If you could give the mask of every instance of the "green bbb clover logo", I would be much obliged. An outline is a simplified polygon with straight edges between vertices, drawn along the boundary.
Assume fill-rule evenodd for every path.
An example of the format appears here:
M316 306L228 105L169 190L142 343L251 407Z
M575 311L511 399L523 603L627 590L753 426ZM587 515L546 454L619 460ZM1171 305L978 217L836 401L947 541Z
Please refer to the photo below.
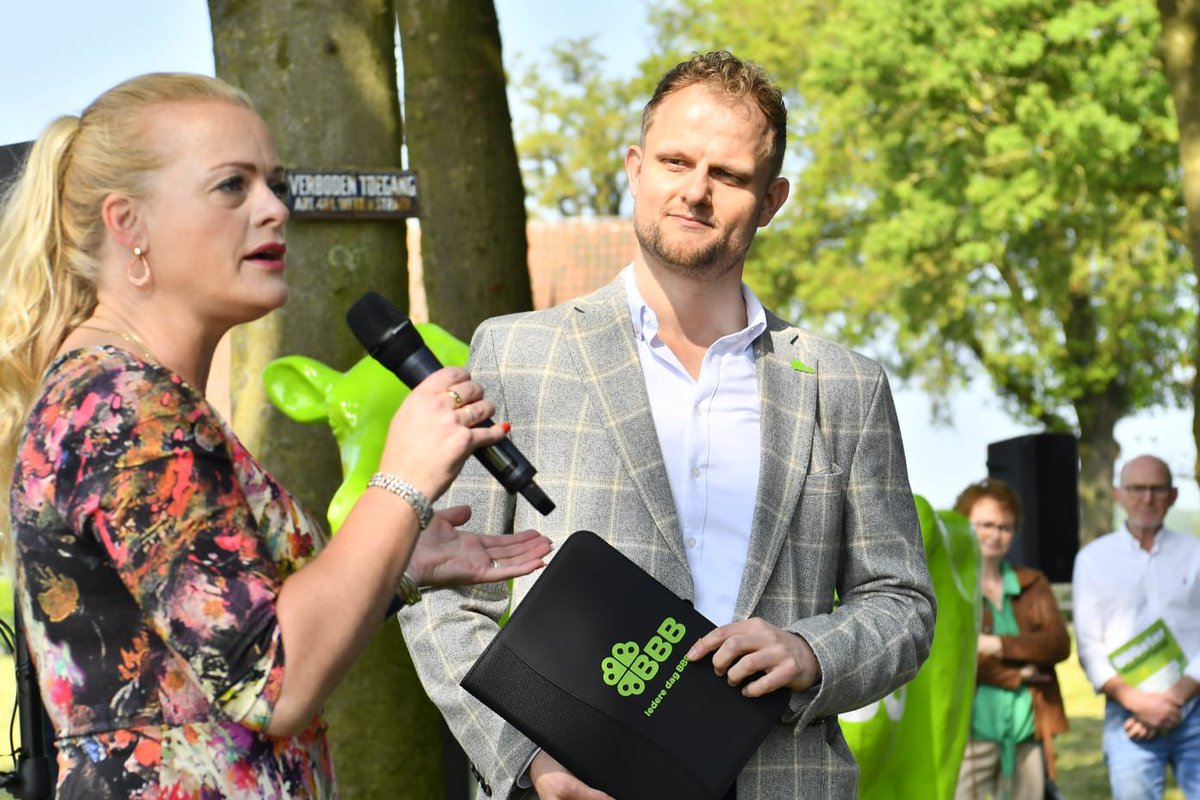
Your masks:
M612 655L603 659L601 665L604 682L610 686L615 686L619 694L624 697L641 695L645 689L645 682L653 679L658 672L659 665L670 657L673 645L678 643L686 633L686 627L668 616L657 629L657 633L641 649L634 641L620 642L613 645Z
M634 641L613 644L612 656L604 658L601 666L605 684L616 686L620 696L631 696L640 695L645 689L644 681L652 679L657 673L658 665L642 652Z

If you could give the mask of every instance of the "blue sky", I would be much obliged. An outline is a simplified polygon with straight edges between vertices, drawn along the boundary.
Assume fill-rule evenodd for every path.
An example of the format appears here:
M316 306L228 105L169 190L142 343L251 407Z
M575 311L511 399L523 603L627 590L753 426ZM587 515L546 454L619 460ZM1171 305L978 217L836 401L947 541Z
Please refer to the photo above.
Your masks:
M7 36L0 53L0 144L30 140L58 113L77 113L98 94L126 77L146 71L180 70L213 74L213 63L207 6L203 0L72 0L64 1L2 0ZM986 443L1037 431L1009 419L981 382L953 400L954 427L930 426L927 399L919 393L895 387L913 487L938 507L949 507L964 484L986 476ZM609 70L628 75L652 45L644 24L647 4L641 0L607 0L603 3L567 3L560 0L496 0L506 60L519 53L525 61L536 60L546 45L564 38L595 34L597 48L606 55ZM1190 411L1163 411L1125 420L1116 429L1124 459L1148 451L1165 457L1178 475L1190 475L1194 456ZM1181 507L1200 509L1200 493L1192 480L1181 480Z
M32 0L0 0L0 8L7 25L5 43L0 49L0 144L33 139L57 113L77 113L102 91L128 77L142 72L179 70L212 74L214 70L207 4L202 0L70 0L55 2ZM595 34L597 47L607 55L609 68L620 74L629 74L648 48L644 27L646 3L641 0L607 0L603 3L568 3L557 0L496 0L506 59L518 53L529 61L546 45L560 39Z

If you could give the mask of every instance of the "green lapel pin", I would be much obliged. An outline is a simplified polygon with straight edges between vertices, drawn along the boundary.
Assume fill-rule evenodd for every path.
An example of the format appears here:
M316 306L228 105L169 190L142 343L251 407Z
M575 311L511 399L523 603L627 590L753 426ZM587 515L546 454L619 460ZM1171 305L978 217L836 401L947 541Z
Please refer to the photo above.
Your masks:
M797 359L791 360L791 365L794 370L804 373L815 373L815 368L812 367Z

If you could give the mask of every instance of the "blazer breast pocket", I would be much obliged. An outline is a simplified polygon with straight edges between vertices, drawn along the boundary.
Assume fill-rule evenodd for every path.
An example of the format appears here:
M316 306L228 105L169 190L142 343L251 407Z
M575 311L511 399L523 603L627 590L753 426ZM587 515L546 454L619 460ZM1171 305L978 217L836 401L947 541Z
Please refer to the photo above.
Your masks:
M812 451L809 456L809 474L804 476L804 487L800 490L799 505L807 523L813 512L823 515L834 515L834 519L841 516L841 499L846 491L846 475L830 456L831 452L821 431L817 429L812 435Z
M806 476L802 491L803 496L815 496L835 494L840 496L844 492L845 476L841 468L833 464L828 470L817 473L811 473Z
M832 465L830 470L817 473L810 473L805 479L798 505L798 518L802 529L810 531L826 531L840 525L843 509L846 478L845 474L837 465Z

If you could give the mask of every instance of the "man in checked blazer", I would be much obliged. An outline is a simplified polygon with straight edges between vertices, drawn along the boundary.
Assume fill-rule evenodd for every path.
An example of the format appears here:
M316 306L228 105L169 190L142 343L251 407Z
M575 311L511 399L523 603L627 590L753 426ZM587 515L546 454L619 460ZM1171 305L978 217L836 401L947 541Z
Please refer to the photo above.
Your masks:
M497 534L534 526L559 543L580 528L595 531L720 626L690 648L690 660L712 656L712 667L754 697L785 686L792 691L790 707L738 778L738 800L855 797L858 771L835 716L876 700L912 678L930 650L935 606L888 381L877 363L797 329L766 311L742 281L744 259L758 227L766 226L787 198L789 185L780 175L786 139L786 112L780 93L761 69L722 51L694 57L666 74L644 111L641 140L626 156L639 249L634 261L609 287L553 309L489 320L473 336L470 370L497 406L497 419L511 421L513 440L539 470L538 482L558 506L547 518L507 493L480 466L467 465L447 499L473 508L475 529ZM588 786L457 685L495 634L508 602L503 584L434 591L399 617L422 682L470 756L483 796L600 799L608 796ZM512 600L518 605L537 577L517 579Z

